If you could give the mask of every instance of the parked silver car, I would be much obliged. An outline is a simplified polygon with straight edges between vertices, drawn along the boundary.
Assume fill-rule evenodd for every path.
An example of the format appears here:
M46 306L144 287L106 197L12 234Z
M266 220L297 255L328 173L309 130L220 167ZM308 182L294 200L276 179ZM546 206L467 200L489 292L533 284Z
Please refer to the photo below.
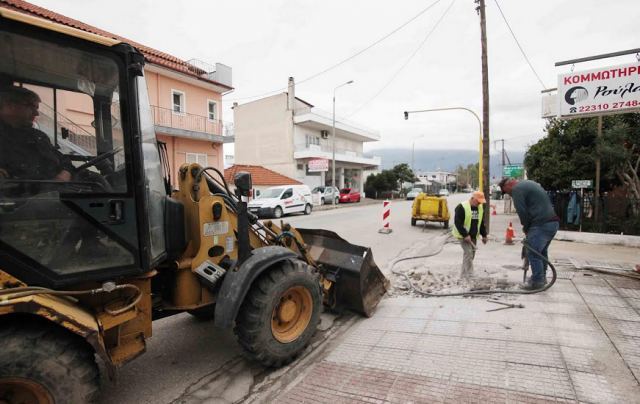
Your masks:
M326 186L315 187L311 192L313 194L319 194L320 202L321 205L328 204L337 204L339 201L339 192L336 187Z

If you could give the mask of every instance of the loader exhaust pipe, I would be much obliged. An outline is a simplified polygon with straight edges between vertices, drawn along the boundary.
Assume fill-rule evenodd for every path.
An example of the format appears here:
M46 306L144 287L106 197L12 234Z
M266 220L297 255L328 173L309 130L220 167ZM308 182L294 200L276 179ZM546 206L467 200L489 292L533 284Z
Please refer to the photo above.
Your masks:
M238 199L237 206L237 214L238 226L237 230L238 250L238 264L242 264L251 255L251 251L249 233L249 220L247 206L247 200L250 194L252 187L252 182L251 175L246 172L238 172L234 177L234 183L236 187L235 193Z
M376 265L370 248L360 246L349 243L333 232L319 229L302 229L295 229L301 234L312 258L320 267L321 271L327 279L335 283L328 300L329 306L337 310L347 309L355 311L369 317L374 313L376 307L389 288L390 283Z

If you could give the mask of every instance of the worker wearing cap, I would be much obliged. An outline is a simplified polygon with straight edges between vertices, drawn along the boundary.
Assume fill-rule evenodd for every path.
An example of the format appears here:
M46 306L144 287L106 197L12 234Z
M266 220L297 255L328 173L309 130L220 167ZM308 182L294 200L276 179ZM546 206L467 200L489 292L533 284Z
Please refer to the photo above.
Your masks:
M514 179L504 178L499 184L503 193L509 194L512 198L526 237L527 245L538 254L528 250L528 257L532 273L529 283L525 285L523 289L532 290L543 288L546 283L546 271L548 259L547 250L559 227L559 219L546 192L541 185L533 181L527 180L518 181ZM541 256L545 257L544 261Z
M487 235L483 220L483 204L487 202L483 192L475 191L472 195L470 199L459 204L455 209L454 224L452 232L455 237L460 240L463 251L463 258L461 274L461 279L468 279L473 273L473 260L475 256L476 246L476 241L479 234L482 238L483 245L487 243Z

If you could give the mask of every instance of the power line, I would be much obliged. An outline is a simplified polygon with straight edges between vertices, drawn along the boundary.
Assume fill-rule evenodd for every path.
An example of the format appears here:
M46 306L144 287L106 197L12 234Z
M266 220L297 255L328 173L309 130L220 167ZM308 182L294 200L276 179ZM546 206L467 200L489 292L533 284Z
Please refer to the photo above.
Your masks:
M530 68L541 85L543 89L547 88L534 68L528 57L519 42L500 6L497 0L494 0L503 19L519 49Z
M370 49L388 38L421 16L441 1L442 0L436 0L417 14L384 36L361 50L350 56L321 71L310 76L296 83L298 85L311 80L349 61ZM260 94L256 95L224 100L225 102L229 102L261 97L280 92L288 88L286 87L281 87L281 88Z
M456 0L453 0L432 28L426 35L419 45L403 64L392 76L388 82L384 84L382 88L372 97L359 106L346 117L348 118L354 115L358 112L365 106L369 103L377 98L396 78L401 72L411 61L421 49L431 35L439 25L449 11L452 7Z

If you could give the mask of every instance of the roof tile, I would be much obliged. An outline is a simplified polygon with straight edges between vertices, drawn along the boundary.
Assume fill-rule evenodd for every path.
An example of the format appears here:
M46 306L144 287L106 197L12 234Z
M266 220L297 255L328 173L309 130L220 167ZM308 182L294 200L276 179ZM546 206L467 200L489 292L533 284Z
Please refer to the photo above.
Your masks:
M234 165L224 171L225 180L232 185L234 175L238 172L247 172L251 174L253 185L264 186L293 185L298 185L303 184L296 180L280 174L276 172L260 166L252 165Z
M125 42L135 47L142 52L148 62L194 77L200 80L231 89L232 87L201 77L206 72L172 55L146 46L126 38L54 12L27 2L22 0L0 0L0 7L10 9L81 30Z

